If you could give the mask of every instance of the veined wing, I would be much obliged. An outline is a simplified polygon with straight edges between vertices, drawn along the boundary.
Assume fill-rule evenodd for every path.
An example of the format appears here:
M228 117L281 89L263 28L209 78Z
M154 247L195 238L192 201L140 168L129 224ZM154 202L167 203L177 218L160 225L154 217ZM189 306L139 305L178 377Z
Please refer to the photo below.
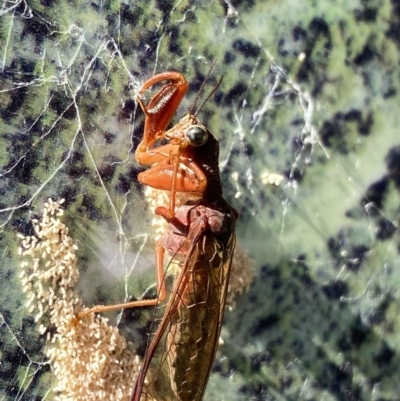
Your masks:
M164 315L145 355L136 383L132 401L200 401L203 396L217 349L223 316L235 239L233 229L229 234L219 238L201 224L198 220L191 224L191 244L183 259L178 256L174 257L171 262L180 264L182 268L175 281L173 290Z

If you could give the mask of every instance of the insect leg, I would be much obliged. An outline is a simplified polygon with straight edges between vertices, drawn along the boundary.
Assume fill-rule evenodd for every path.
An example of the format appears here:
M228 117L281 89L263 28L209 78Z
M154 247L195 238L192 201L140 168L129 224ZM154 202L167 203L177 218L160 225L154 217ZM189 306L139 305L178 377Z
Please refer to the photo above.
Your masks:
M89 309L83 311L78 314L74 319L74 324L77 324L84 317L92 313L97 313L137 307L150 306L155 306L164 300L166 296L166 289L165 285L163 264L164 262L164 255L165 251L161 244L157 241L156 256L156 271L157 291L158 295L156 299L151 299L137 300L129 302L112 305L98 305Z

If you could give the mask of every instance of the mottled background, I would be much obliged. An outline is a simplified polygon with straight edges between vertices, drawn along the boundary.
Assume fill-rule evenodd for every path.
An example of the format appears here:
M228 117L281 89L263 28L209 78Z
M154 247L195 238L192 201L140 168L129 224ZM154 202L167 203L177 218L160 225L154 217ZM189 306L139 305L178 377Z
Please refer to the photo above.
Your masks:
M43 342L25 308L18 277L17 232L30 233L30 219L41 212L45 200L65 198L66 220L79 247L83 293L104 303L104 289L123 287L117 279L140 253L136 271L152 264L151 215L136 179L139 168L132 155L143 130L143 116L133 100L135 89L150 76L170 69L183 72L190 83L190 91L177 114L183 116L215 57L218 61L210 80L209 88L223 75L224 82L199 115L221 143L221 169L226 197L239 212L238 240L255 261L256 275L250 291L238 298L236 308L226 314L223 339L204 400L398 400L400 391L399 274L400 147L399 124L399 82L400 8L396 0L304 1L51 1L14 1L0 2L0 213L2 231L0 235L0 399L5 400L42 400L51 386L51 370L42 353ZM271 172L286 177L278 188L265 182ZM106 277L98 287L86 277Z

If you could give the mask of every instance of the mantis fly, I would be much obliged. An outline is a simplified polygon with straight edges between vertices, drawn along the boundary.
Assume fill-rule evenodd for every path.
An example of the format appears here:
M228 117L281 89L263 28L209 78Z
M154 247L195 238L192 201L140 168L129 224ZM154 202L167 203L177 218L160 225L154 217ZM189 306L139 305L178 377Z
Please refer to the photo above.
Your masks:
M138 174L138 179L142 184L158 189L170 191L169 206L158 206L154 212L168 222L168 231L156 244L156 262L158 297L153 299L140 300L121 305L99 306L78 314L78 319L88 313L131 307L158 305L166 299L166 289L164 277L164 263L165 251L169 254L172 263L179 266L181 272L175 277L173 288L161 321L147 349L133 392L132 401L198 401L202 400L216 352L222 324L232 258L235 246L234 226L238 215L235 209L229 205L223 197L218 165L219 143L206 127L197 118L197 112L193 111L197 97L188 114L170 129L166 129L188 89L188 83L180 72L164 72L153 77L145 82L139 92L138 101L145 115L145 124L143 137L135 152L135 158L140 164L152 166L147 170ZM174 207L178 192L197 194L197 200L187 202L178 208ZM168 80L145 106L141 97L151 86ZM166 141L165 145L155 146L158 140Z

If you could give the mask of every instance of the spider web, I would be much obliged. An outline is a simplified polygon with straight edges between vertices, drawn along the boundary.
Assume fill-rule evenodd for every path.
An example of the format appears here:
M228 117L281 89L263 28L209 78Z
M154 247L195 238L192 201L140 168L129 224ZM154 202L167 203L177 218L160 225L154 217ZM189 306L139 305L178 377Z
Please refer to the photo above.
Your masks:
M307 3L234 1L74 2L2 1L0 8L1 103L0 146L0 218L2 251L0 305L1 330L0 397L5 400L51 399L51 365L43 353L44 341L26 308L19 281L18 233L32 234L31 218L41 213L46 198L65 199L66 223L80 249L81 280L79 287L87 304L115 302L141 295L149 282L142 277L153 264L154 230L151 224L152 214L136 178L140 169L132 157L143 131L143 117L133 98L142 83L157 72L181 70L191 85L176 115L185 114L215 57L218 61L209 83L210 88L223 76L223 83L198 115L221 144L220 167L226 198L241 214L237 229L238 240L256 262L256 276L250 291L236 299L236 309L227 315L222 334L224 340L204 399L255 400L311 399L346 400L393 399L400 389L395 374L398 370L398 266L399 159L397 79L398 45L395 33L398 13L388 0L376 8L369 2Z

